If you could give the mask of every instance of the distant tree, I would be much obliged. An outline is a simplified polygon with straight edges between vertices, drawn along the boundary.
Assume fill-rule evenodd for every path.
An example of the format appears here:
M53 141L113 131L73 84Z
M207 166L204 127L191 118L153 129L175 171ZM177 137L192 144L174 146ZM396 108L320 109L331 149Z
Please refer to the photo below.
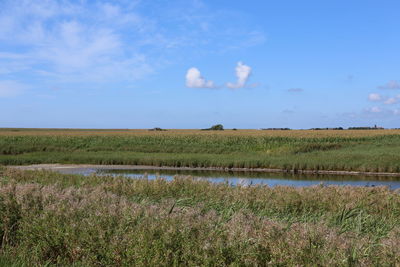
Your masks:
M157 127L156 127L152 129L149 129L149 131L165 131L167 130Z
M204 130L210 130L215 131L220 130L224 130L223 125L221 124L216 124L218 125L214 125L209 128L205 129L201 129Z
M216 124L218 125L214 125L209 129L212 130L224 130L223 125L221 124Z
M347 129L352 130L373 130L384 129L383 127L379 127L375 125L374 127L350 127Z
M261 128L261 130L275 131L288 130L292 130L289 128Z

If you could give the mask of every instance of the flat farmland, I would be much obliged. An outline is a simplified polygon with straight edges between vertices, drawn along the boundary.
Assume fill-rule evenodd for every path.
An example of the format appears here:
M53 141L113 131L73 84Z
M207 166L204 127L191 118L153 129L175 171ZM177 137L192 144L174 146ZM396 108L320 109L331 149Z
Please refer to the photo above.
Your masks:
M392 135L400 135L400 129L388 129L366 130L267 130L247 129L215 131L210 131L198 129L168 129L161 131L155 131L147 129L69 129L47 128L0 128L0 136L100 136L118 136L122 135L133 136L178 136L192 135L211 136L240 136L283 137L312 138L337 137L348 137L348 138L381 136Z

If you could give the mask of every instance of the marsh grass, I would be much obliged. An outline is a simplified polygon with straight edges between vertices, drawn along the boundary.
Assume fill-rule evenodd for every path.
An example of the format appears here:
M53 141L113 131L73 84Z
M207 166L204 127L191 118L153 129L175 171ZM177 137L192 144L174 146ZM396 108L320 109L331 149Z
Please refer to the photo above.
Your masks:
M18 132L0 131L0 164L7 165L35 164L40 163L78 163L101 164L129 164L138 165L204 167L274 168L278 168L295 171L300 169L317 170L338 170L384 172L400 172L400 136L396 131L386 130L377 130L375 134L369 134L376 131L357 131L351 134L346 131L315 131L322 134L318 137L311 131L281 131L282 133L268 133L268 131L224 131L213 134L201 134L202 131L169 131L157 133L146 131L127 132L97 131L43 131L24 131ZM346 132L343 136L335 132Z
M325 186L307 187L303 188L254 186L250 187L232 187L226 184L214 184L185 177L176 177L171 183L164 180L130 179L117 177L66 175L45 171L21 171L2 169L0 177L0 265L20 264L33 265L118 266L197 266L201 265L224 266L228 265L243 266L393 266L400 264L400 193L381 187L374 188Z

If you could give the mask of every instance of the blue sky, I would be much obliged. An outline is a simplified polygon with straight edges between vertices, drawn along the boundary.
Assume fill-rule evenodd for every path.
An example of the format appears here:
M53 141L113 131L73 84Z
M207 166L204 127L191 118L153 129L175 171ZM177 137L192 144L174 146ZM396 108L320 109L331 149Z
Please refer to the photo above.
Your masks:
M61 0L0 0L0 127L134 128L204 128L220 122L227 128L253 128L286 127L292 128L370 126L375 124L391 128L400 127L400 22L399 18L400 0L331 0L327 1L313 0L248 1L204 0L83 1Z

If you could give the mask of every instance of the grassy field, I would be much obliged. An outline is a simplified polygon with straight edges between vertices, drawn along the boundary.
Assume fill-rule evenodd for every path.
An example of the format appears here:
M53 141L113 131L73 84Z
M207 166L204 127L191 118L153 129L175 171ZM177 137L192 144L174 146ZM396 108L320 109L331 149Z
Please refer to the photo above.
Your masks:
M245 130L210 131L190 130L171 130L160 132L144 130L86 130L44 129L0 129L0 165L12 165L46 163L126 164L135 164L161 166L218 167L277 168L292 170L304 169L311 170L335 170L389 172L400 172L400 130L333 130L311 131L302 130L280 131Z
M251 130L225 131L171 130L163 132L152 132L145 130L88 130L2 129L0 133L0 164L61 163L124 164L140 164L161 166L220 167L245 167L254 168L258 167L292 169L350 170L400 172L400 131L396 130L336 131L269 131Z
M301 188L283 187L234 187L177 177L172 183L161 180L129 179L125 178L69 175L40 171L22 171L2 169L0 173L0 266L52 266L201 266L400 266L400 194L385 188L376 188L321 186Z

